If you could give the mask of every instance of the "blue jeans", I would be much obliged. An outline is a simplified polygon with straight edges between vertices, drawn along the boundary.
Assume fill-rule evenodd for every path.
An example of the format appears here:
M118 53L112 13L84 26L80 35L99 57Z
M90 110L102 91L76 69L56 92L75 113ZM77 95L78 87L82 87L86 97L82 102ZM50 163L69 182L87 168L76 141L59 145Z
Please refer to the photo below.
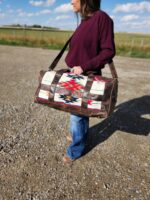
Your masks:
M72 142L68 148L67 149L67 156L74 160L74 159L79 158L82 154L85 148L86 141L89 127L89 118L84 116L82 116L71 114L70 119L70 131L72 138Z

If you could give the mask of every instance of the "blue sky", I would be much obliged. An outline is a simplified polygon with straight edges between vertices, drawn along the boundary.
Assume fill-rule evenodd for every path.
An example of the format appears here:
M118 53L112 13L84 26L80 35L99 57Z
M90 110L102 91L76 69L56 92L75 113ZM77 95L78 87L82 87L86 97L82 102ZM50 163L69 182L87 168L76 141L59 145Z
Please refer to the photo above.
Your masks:
M0 26L4 25L20 23L18 24L26 24L28 25L39 24L43 26L50 26L55 27L66 30L74 30L76 27L76 18L69 0L0 0ZM150 33L150 1L131 0L127 1L121 0L101 0L101 9L108 13L114 21L115 28L115 32L137 32Z

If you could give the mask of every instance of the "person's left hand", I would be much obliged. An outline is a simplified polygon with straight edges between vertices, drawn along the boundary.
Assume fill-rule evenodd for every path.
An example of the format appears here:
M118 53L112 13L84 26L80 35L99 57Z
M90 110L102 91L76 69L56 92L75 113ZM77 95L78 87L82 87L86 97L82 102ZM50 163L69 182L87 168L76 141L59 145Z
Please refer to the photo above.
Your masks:
M72 68L72 72L75 74L79 75L83 73L83 71L81 67L79 66L75 66Z

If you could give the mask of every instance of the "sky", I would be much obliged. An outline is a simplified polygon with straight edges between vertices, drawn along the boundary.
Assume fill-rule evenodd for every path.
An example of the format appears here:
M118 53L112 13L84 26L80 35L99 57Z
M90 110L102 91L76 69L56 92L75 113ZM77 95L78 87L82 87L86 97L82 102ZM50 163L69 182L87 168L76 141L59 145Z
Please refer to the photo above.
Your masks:
M29 25L38 24L42 26L47 26L54 27L65 30L75 30L77 26L77 21L71 5L71 0L0 0L0 26L6 25L13 24ZM130 0L101 0L101 9L104 11L113 19L115 32L129 32L150 33L150 1Z

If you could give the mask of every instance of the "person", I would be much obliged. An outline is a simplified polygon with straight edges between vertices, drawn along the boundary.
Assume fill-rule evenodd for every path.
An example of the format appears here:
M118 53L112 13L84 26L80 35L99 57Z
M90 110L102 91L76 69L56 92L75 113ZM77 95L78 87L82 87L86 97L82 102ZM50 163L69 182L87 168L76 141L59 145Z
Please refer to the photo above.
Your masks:
M81 21L77 27L69 44L69 49L67 54L65 58L65 61L68 67L72 70L74 74L84 74L89 71L93 71L98 74L101 74L101 69L104 68L105 64L112 62L112 59L115 55L114 31L113 28L113 20L109 16L109 15L100 9L100 5L101 1L99 0L71 0L71 5L73 6L73 10L78 16L80 13ZM89 118L81 115L76 115L72 113L70 117L70 137L68 134L67 138L71 143L67 149L66 154L63 158L64 163L71 162L80 157L81 157L85 149L86 142L89 126Z

